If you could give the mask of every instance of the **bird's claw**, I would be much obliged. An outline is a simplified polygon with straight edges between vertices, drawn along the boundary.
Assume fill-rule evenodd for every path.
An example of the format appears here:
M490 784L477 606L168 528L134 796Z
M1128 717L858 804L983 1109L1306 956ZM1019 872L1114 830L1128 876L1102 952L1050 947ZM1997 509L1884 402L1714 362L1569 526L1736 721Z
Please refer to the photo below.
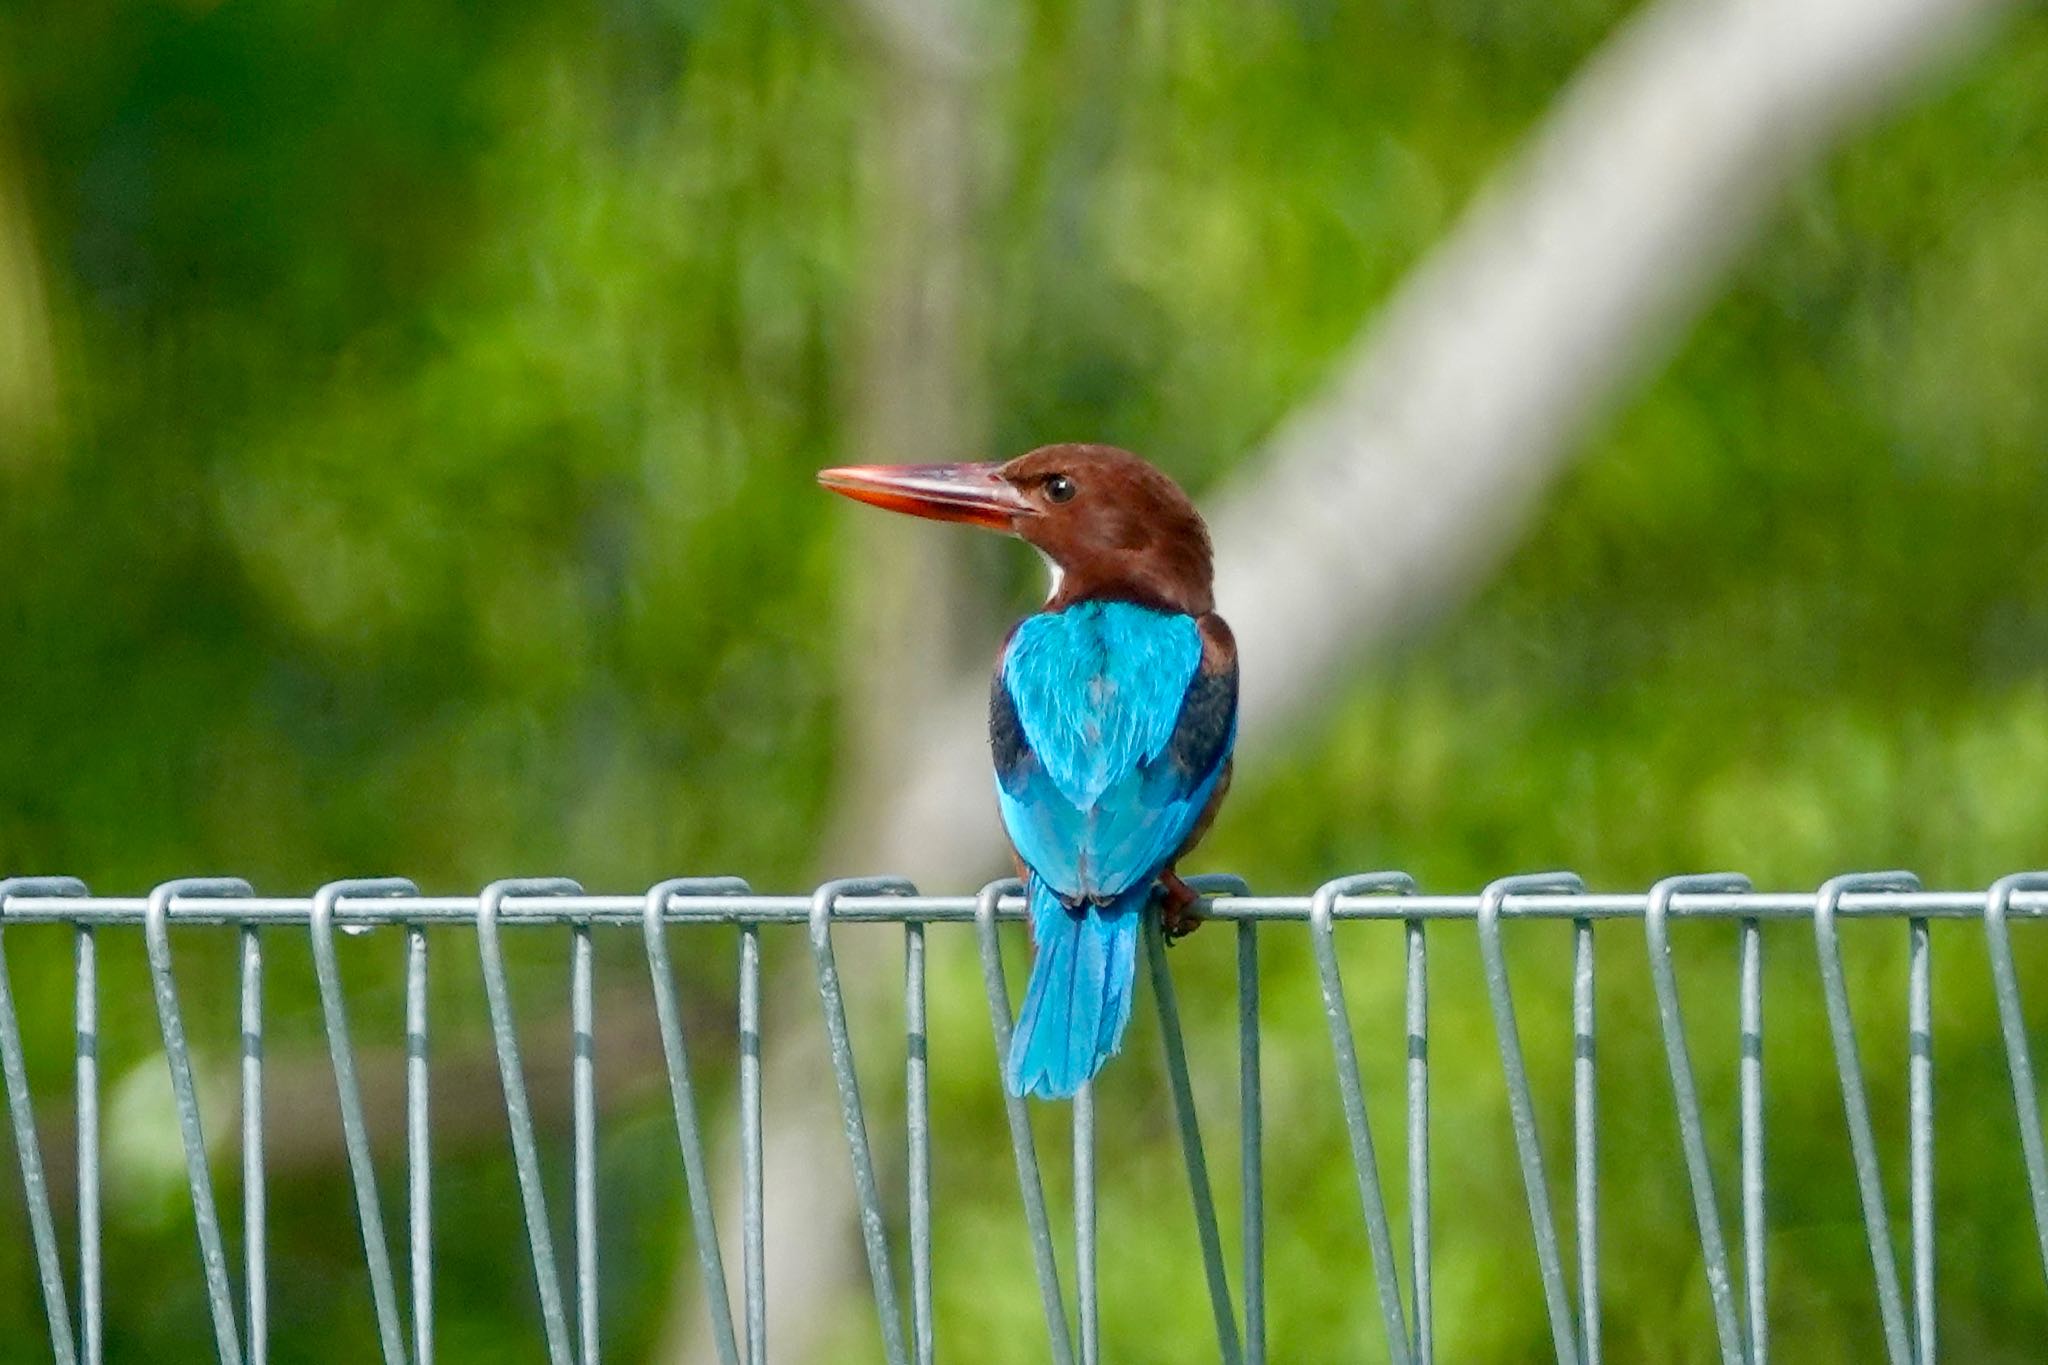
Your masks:
M1199 909L1202 897L1176 874L1168 873L1161 878L1161 927L1166 941L1169 946L1195 931L1203 921Z

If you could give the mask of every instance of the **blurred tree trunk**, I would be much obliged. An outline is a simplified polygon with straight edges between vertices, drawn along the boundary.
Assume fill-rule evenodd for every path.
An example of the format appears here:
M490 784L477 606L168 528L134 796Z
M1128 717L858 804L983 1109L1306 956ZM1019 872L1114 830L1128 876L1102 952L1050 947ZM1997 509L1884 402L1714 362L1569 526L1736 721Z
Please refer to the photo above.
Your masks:
M846 399L853 441L846 463L921 463L989 458L989 430L976 290L975 172L985 141L972 69L947 42L903 25L878 23L864 209L866 225L860 329ZM836 527L845 540L840 585L845 636L842 668L840 793L823 865L834 869L862 867L872 855L891 793L907 774L910 757L903 743L938 699L953 694L985 661L965 667L961 622L977 619L978 593L962 569L962 535L925 532L898 519L855 515ZM935 20L944 21L945 0L930 0Z
M1372 644L1450 607L1507 554L1586 425L1664 360L1783 190L1859 121L1886 109L2006 0L1659 0L1626 22L1562 93L1530 141L1339 360L1328 387L1287 419L1211 503L1220 595L1245 659L1242 761L1256 774L1262 743L1306 712ZM887 659L884 685L862 684L880 709L853 719L862 757L850 777L863 807L841 834L862 836L835 868L904 870L929 886L962 887L1000 869L1001 835L989 808L982 730L986 682L979 669L936 696L912 663L945 655L937 609L943 536L901 537L875 519L859 531L878 557L856 582L892 585L904 600L860 603L869 656ZM921 98L899 89L885 106L889 140L915 172L897 209L881 208L878 277L905 291L904 332L880 321L870 342L860 426L863 457L912 459L946 449L936 439L897 449L903 423L965 436L964 409L920 410L956 355L908 356L918 342L951 352L956 338L937 329L930 303L958 289L965 246L903 257L895 249L925 237L888 217L915 212L926 227L944 219L954 172L922 161L951 134L967 149L965 87L925 74ZM857 1240L818 1232L853 1223L845 1160L814 1035L775 1060L770 1086L823 1117L804 1124L777 1106L767 1168L771 1258L802 1253L803 1268L770 1271L775 1359L803 1361L835 1296L808 1292L854 1282ZM844 976L871 997L894 994L892 963ZM861 787L871 763L888 780ZM914 686L912 707L886 692Z
M864 152L862 288L858 340L845 397L853 443L835 463L949 462L990 457L976 252L978 172L988 149L987 101L978 79L988 67L955 0L869 0L857 10L869 48L870 123ZM842 640L839 789L821 863L825 876L895 870L874 860L897 791L916 752L905 743L943 699L986 684L986 638L960 626L988 616L986 596L965 571L964 538L877 516L850 516L839 521ZM818 1035L815 991L808 963L785 960L771 989L763 1112L772 1116L764 1153L769 1336L774 1359L809 1359L829 1309L859 1276L855 1245L817 1232L855 1223L832 1078ZM662 1359L716 1359L703 1325L695 1264L683 1257ZM894 938L855 934L838 945L848 982L887 981L901 953ZM871 1013L887 1007L894 991L853 992L849 1009ZM739 1256L727 1257L736 1316L741 1299ZM736 1200L727 1198L723 1225L737 1228Z

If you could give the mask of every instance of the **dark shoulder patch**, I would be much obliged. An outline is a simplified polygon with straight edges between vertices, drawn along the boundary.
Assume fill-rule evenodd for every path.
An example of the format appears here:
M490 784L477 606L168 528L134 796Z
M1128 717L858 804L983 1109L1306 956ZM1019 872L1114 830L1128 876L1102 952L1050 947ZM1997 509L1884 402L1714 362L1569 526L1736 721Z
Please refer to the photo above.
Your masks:
M1220 615L1212 611L1198 618L1198 630L1203 646L1201 667L1207 671L1218 672L1236 668L1237 654L1234 633Z
M1215 770L1224 761L1233 736L1238 694L1238 669L1233 658L1222 671L1210 671L1207 659L1189 684L1166 755L1188 778L1191 786Z
M989 735L995 770L1005 787L1013 787L1032 755L1014 702L998 667L992 680L989 710Z

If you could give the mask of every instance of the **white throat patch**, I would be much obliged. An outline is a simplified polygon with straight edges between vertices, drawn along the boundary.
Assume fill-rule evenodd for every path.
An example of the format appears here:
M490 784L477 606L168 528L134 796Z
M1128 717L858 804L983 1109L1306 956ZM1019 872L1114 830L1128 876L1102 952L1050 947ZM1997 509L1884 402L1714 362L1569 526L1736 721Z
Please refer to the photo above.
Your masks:
M1046 600L1049 604L1058 594L1063 583L1064 575L1063 568L1043 551L1038 552L1048 571L1049 577L1049 586Z

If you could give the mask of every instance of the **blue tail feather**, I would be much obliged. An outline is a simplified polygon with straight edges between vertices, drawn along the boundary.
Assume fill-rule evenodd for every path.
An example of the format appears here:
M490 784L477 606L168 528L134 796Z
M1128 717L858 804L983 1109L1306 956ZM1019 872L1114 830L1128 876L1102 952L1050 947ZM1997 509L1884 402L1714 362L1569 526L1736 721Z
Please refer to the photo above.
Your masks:
M1010 1093L1057 1100L1070 1097L1119 1050L1131 1014L1137 939L1143 910L1152 890L1149 882L1127 891L1109 906L1070 911L1038 878L1032 877L1029 900L1036 957L1007 1058L1006 1080Z

